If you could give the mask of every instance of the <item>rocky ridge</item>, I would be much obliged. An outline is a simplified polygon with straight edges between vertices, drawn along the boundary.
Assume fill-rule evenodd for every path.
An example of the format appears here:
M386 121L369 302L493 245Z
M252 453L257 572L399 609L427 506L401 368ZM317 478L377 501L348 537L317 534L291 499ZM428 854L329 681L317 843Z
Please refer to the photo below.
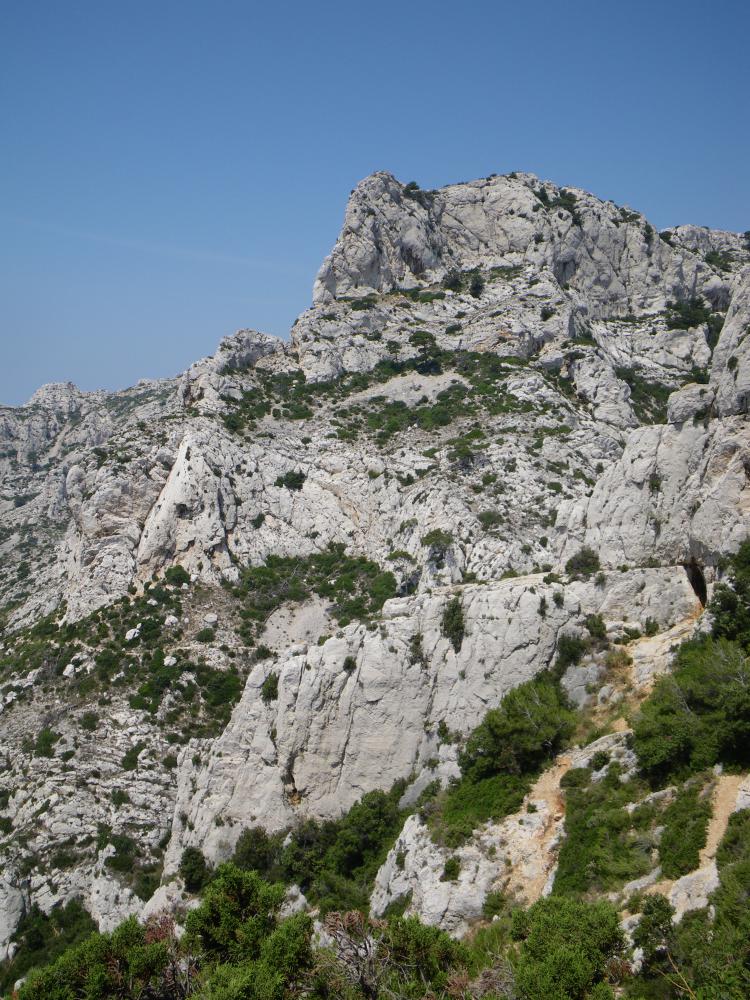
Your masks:
M466 735L506 692L552 663L562 634L582 634L589 615L601 615L612 638L652 622L658 636L698 618L725 561L747 534L750 253L747 236L683 226L658 234L641 215L576 189L562 189L522 173L426 192L381 172L363 180L351 195L341 235L314 282L313 305L295 322L289 343L246 329L176 379L142 383L121 393L82 393L71 385L44 386L24 407L0 409L2 676L4 871L0 889L0 945L7 944L23 909L80 896L103 928L139 909L160 880L172 884L184 846L198 846L213 862L229 855L243 827L281 830L305 817L336 817L366 792L407 779L413 798L434 778L446 783L457 773L456 749L438 738L439 726ZM248 619L237 592L247 568L277 557L312 558L334 544L393 573L393 592L377 613L341 623L317 591ZM498 862L477 858L459 883L406 882L430 850L417 817L411 817L400 837L410 863L397 876L392 856L377 879L374 909L420 884L426 896L411 903L424 918L457 931L478 914L466 887L496 879ZM510 844L511 868L524 862L518 816L487 835ZM582 547L595 551L601 571L578 581L563 568ZM460 643L445 635L445 609L458 598L464 625ZM139 844L141 885L122 877L131 848L119 835ZM607 680L592 660L584 677L569 676L571 693ZM547 830L551 817L541 808L530 825ZM38 741L45 728L56 737L49 753ZM263 697L269 675L277 676L277 696ZM177 583L164 578L174 565L186 570ZM228 677L225 715L215 708ZM132 770L121 764L137 748Z

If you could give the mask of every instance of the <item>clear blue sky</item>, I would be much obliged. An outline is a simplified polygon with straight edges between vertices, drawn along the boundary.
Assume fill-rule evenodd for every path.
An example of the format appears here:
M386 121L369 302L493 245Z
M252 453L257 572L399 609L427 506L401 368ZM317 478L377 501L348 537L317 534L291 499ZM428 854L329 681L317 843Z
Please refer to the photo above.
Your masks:
M0 402L19 403L43 382L71 379L84 388L120 388L144 376L172 375L214 349L221 336L247 325L285 336L295 316L309 304L314 273L337 235L349 190L366 174L382 168L427 187L518 169L590 190L643 211L659 227L687 222L745 231L750 226L750 7L746 0L596 0L489 2L271 3L180 0L5 0L0 7L0 226Z

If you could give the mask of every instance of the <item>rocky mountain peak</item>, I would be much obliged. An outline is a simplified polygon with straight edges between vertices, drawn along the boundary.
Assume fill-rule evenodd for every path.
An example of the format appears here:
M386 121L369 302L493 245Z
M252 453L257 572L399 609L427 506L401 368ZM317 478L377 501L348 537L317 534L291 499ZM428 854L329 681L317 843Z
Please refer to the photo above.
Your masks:
M29 407L38 406L46 409L68 413L79 407L91 395L82 391L73 383L69 382L49 383L41 386L35 391L26 404Z
M70 383L42 387L24 407L0 409L0 711L9 766L0 775L3 869L0 885L0 947L10 948L15 924L32 901L45 910L78 897L103 929L128 915L181 904L180 861L187 847L215 864L231 855L244 831L258 827L285 840L301 821L337 820L365 794L379 789L412 814L374 881L374 913L408 896L412 913L459 934L481 915L480 893L552 885L564 826L559 784L571 760L560 759L493 825L476 820L454 857L415 806L462 775L460 754L490 708L555 665L563 690L605 736L570 753L580 770L608 754L630 775L636 766L618 704L635 707L670 664L676 644L710 627L704 608L745 537L750 506L750 247L746 236L682 225L659 233L639 212L524 174L495 176L426 192L381 171L359 182L349 200L341 233L316 278L313 303L294 323L289 343L253 329L239 330L177 378L147 381L117 393L83 393Z

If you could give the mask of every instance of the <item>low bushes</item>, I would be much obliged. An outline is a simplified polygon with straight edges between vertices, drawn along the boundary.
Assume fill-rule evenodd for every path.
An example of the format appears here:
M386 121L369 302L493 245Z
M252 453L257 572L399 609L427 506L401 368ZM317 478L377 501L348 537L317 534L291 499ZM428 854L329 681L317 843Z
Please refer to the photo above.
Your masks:
M599 571L600 567L600 563L599 558L596 552L588 546L584 546L579 551L569 558L565 565L566 572L571 576L578 576L587 577Z
M624 954L624 941L617 910L605 901L593 904L551 897L537 901L528 911L517 910L513 912L512 937L521 942L515 966L515 981L521 997L537 1000L581 1000L588 997L603 1000L615 997L608 981L617 980L616 960Z
M706 843L708 823L712 813L710 795L701 794L701 788L692 783L681 790L664 812L663 821L664 828L659 841L659 860L663 876L669 879L675 879L699 868L699 853Z
M582 768L571 770L563 778L562 785L565 789L566 811L565 827L566 835L560 850L553 891L555 895L576 896L596 891L605 892L618 888L627 881L645 874L652 868L650 854L653 842L648 832L652 815L637 811L629 813L625 807L643 796L648 790L640 780L622 781L619 765L611 763L603 780L591 782L591 770Z
M543 674L509 692L498 707L489 711L480 724L469 736L459 758L462 778L425 808L435 837L450 846L458 846L481 823L504 816L517 810L536 776L547 761L553 757L573 730L574 715L556 681L548 674Z
M640 766L655 783L665 781L671 776L684 775L711 767L718 762L745 764L750 760L750 661L740 645L728 640L706 637L683 644L678 652L673 673L658 680L652 693L643 705L634 726L634 746Z
M341 626L355 619L367 620L379 612L385 601L396 594L396 581L392 572L383 572L377 564L363 557L347 555L342 544L332 544L327 550L304 557L269 556L264 565L244 569L236 594L243 599L244 607L242 615L245 621L242 631L243 637L251 641L273 611L286 602L300 603L314 593L331 601L331 611Z
M448 638L455 652L458 653L461 649L465 633L465 621L460 597L456 596L449 601L445 608L441 621L441 627L443 635Z
M35 966L55 961L66 951L96 931L96 925L79 900L74 899L63 905L55 906L48 915L35 906L23 915L12 938L17 948L12 960L0 966L0 993L5 994L17 980L23 977ZM37 994L34 1000L41 1000L42 994Z
M398 802L403 792L404 784L398 782L390 792L375 791L365 795L339 820L318 822L307 819L289 833L270 835L258 827L243 831L236 846L232 861L241 868L256 870L272 881L300 885L308 898L319 906L324 913L335 909L367 909L369 890L378 868L401 830L406 813L398 808Z
M190 892L198 892L208 881L211 874L204 856L197 847L188 847L183 850L180 861L179 870L186 888Z

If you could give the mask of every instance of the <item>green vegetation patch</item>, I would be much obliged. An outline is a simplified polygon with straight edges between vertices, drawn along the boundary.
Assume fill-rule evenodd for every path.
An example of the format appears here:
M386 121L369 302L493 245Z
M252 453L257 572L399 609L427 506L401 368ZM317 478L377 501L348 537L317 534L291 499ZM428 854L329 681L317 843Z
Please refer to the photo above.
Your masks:
M469 736L458 758L462 777L422 809L436 841L454 848L466 840L477 826L490 820L497 820L517 810L536 777L572 733L575 718L557 682L548 672L515 688L504 697L499 707L488 712L481 723Z
M388 792L376 791L366 794L338 821L305 820L293 830L271 835L259 827L244 830L238 841L232 860L240 869L258 871L270 882L300 885L308 899L325 913L333 910L368 909L369 896L376 873L400 833L408 811L399 809L398 803L406 784L400 781Z
M0 993L4 995L12 988L16 980L24 977L32 968L55 961L67 951L96 931L96 924L78 900L74 899L65 904L54 907L49 914L44 914L35 904L23 915L12 938L17 950L12 959L0 965ZM35 994L36 1000L45 994Z
M616 376L627 384L631 391L630 402L637 418L643 424L661 424L666 422L667 414L667 399L675 387L645 379L633 368L620 367L615 370Z
M245 568L236 592L243 602L244 608L241 614L244 621L241 633L246 640L253 642L271 613L286 602L299 603L314 594L331 601L331 612L341 626L355 620L368 621L380 611L385 601L396 594L396 580L391 572L382 570L377 564L363 557L347 555L343 544L335 543L325 550L305 557L269 556L264 566Z
M576 769L568 772L562 782L565 792L565 839L560 850L553 891L556 895L576 896L594 892L608 892L619 888L626 882L646 874L652 867L651 854L655 841L651 833L653 810L639 809L629 812L625 807L641 799L648 791L648 786L639 779L622 780L620 765L612 762L602 780L592 783L590 769Z
M666 809L663 816L664 827L659 843L659 860L663 876L669 879L676 879L698 868L700 850L705 846L708 826L712 812L710 795L706 794L706 790L693 782L679 791L675 799Z

